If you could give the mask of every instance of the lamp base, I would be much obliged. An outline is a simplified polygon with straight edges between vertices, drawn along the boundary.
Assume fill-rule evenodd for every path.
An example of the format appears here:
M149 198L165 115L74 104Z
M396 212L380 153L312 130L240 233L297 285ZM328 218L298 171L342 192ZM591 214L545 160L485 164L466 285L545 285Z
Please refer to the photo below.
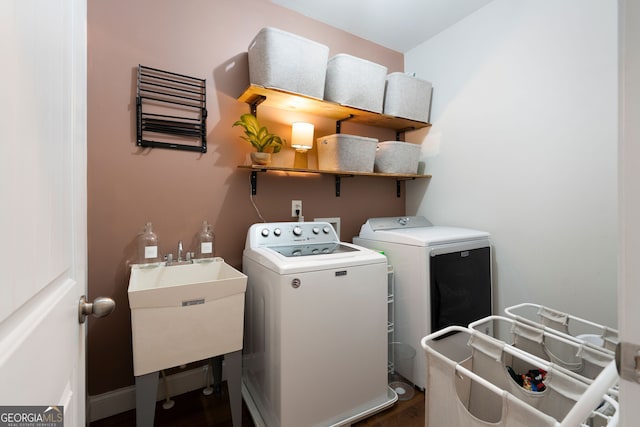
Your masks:
M293 167L296 168L303 169L307 169L308 167L308 158L307 154L308 150L298 149L296 149L295 154Z

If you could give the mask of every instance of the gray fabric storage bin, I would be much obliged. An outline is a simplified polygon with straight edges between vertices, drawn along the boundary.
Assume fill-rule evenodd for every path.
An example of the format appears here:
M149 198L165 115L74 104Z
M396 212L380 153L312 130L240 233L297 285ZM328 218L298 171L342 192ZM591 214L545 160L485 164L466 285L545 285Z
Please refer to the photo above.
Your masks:
M377 144L377 149L375 157L375 171L385 173L417 174L421 145L399 141L385 141Z
M376 149L378 139L352 135L340 134L334 134L317 139L318 161L318 167L320 170L341 171L364 172L373 172Z
M275 88L323 100L329 50L327 46L300 36L271 27L265 27L259 31L250 44L248 50L249 74L251 84L258 85L268 88Z
M432 85L430 82L399 72L389 74L386 78L386 84L384 98L384 114L428 123L429 117L432 89Z
M346 54L339 54L328 60L325 87L325 100L360 109L378 113L382 112L384 96L384 90L387 67L370 61Z

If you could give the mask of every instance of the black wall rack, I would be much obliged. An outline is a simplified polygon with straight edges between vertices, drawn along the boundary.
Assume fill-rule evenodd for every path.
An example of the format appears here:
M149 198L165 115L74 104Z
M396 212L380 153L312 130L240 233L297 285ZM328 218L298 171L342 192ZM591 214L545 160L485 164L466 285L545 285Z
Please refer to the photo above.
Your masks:
M177 149L205 153L207 149L206 140L206 89L205 80L180 74L139 65L138 70L136 105L137 119L137 145L143 147Z

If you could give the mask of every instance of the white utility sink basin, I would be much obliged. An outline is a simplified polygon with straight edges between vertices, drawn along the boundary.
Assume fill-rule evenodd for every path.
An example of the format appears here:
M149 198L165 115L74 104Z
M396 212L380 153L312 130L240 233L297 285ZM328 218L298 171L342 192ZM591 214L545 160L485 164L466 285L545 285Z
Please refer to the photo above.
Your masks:
M244 308L244 295L246 288L247 276L225 263L221 257L187 264L166 266L162 264L132 266L128 292L131 315L134 368L134 375L138 376L168 368L236 351L242 349Z

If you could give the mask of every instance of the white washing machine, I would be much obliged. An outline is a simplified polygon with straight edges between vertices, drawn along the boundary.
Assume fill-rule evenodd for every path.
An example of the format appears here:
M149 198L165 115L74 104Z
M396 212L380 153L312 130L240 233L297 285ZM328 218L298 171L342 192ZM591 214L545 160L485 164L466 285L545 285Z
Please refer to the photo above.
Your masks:
M372 218L362 225L359 236L352 239L355 244L384 252L394 269L395 285L395 341L410 345L417 351L413 365L407 363L398 365L397 372L424 390L426 358L420 346L420 341L424 336L450 325L467 325L471 322L492 314L492 299L491 246L488 232L469 229L433 225L423 216L404 217Z
M387 385L387 258L377 252L348 243L342 243L328 222L282 222L254 224L248 231L243 258L243 272L248 276L245 311L245 340L243 352L243 396L257 426L286 427L339 426L348 425L390 406L397 400L397 395Z

